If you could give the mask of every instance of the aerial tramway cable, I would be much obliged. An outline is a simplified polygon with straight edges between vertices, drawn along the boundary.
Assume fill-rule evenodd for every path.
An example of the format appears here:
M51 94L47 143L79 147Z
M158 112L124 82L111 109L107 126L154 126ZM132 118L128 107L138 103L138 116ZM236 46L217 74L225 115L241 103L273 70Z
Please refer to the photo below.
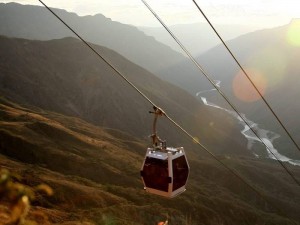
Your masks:
M145 0L141 0L143 3L154 16L166 30L172 37L195 65L220 94L232 108L244 122L255 135L265 146L274 157L276 160L284 169L299 187L300 187L300 183L284 164L273 152L267 144L261 139L257 133L237 109L226 96L215 83L210 77L208 74L201 66L191 54L184 46L168 27L162 20L155 12Z
M204 150L231 173L236 177L239 179L259 196L268 204L278 211L280 214L287 217L278 207L271 202L269 200L267 197L254 187L240 175L233 169L229 167L216 156L211 152L202 144L194 137L181 126L173 119L164 112L164 114L168 120L169 120L185 134L189 137ZM59 20L71 31L92 51L102 60L107 64L123 79L133 88L144 98L154 107L158 107L141 91L130 81L117 69L107 60L102 56L86 41L73 29L65 22L52 10L41 0L38 0L43 6Z
M216 34L230 54L237 64L243 73L252 85L253 87L259 95L271 112L277 120L286 133L299 151L300 151L300 147L286 128L280 119L267 101L248 74L239 62L235 56L229 48L223 39L217 31L213 25L203 11L195 0L192 0L198 9L209 24Z

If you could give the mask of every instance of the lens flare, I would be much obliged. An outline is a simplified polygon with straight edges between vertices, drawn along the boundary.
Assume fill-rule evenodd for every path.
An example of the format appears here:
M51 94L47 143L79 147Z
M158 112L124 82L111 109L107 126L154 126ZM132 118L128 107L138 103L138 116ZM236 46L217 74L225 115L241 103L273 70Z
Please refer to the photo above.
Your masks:
M260 99L260 95L257 92L253 87L242 71L240 71L235 77L232 84L233 91L236 97L241 100L247 102L252 102L256 101ZM266 90L266 81L264 77L261 72L258 71L253 69L247 69L246 71L249 76L262 95L264 95Z
M300 47L300 19L294 19L290 24L287 33L287 39L288 43L294 46Z

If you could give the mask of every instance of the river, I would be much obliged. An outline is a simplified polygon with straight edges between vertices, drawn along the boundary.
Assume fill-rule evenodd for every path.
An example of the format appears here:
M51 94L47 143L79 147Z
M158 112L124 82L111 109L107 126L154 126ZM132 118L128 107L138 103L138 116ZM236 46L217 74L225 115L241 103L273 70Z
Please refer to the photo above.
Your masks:
M280 161L291 163L289 164L300 166L300 160L291 159L286 156L285 156L278 152L278 150L274 147L273 143L276 139L280 137L280 135L272 131L267 130L260 128L258 124L246 118L244 114L242 114L243 117L251 127L252 128L254 128L258 135L259 135L260 139L254 134L248 125L246 125L242 118L234 111L226 109L208 101L206 97L200 96L204 93L215 91L217 90L215 89L209 89L211 90L206 90L198 92L196 95L199 99L200 97L202 101L205 105L212 107L222 110L233 116L233 117L237 119L238 123L244 126L244 129L240 131L246 138L248 140L247 147L249 150L253 150L253 147L256 141L261 143L264 142L264 144L269 147L265 148L267 152L268 158L276 160L277 159L273 156L275 155ZM220 87L221 81L217 80L215 81L216 85L216 86ZM253 153L257 158L261 157L253 152Z

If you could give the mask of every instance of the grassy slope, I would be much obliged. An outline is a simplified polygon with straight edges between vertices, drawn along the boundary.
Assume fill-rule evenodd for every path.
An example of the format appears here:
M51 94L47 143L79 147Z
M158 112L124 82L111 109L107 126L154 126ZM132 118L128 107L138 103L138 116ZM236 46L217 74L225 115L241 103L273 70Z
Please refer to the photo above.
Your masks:
M195 159L190 160L192 170L187 191L183 195L171 200L149 195L142 190L142 186L139 176L139 172L145 148L145 144L126 134L116 130L104 129L89 124L77 118L63 116L59 114L38 110L30 110L1 99L0 110L0 161L2 167L6 167L22 176L24 183L31 185L46 183L53 187L55 191L54 197L47 199L41 196L35 203L30 215L42 224L83 224L88 221L92 224L153 224L164 219L169 216L170 224L205 224L209 225L226 224L297 224L277 215L276 210L262 201L255 193L210 159ZM299 221L300 198L299 189L281 170L273 161L261 162L253 160L226 158L224 162L237 170L262 192L275 205L279 208L289 217ZM300 168L291 168L295 174L300 174Z

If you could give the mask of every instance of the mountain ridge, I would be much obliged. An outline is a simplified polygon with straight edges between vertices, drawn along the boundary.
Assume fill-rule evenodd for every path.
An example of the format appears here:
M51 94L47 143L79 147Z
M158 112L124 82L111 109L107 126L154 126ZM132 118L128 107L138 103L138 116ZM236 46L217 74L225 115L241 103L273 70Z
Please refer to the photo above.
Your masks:
M191 62L185 60L186 56L173 50L169 47L157 41L152 37L145 34L133 26L119 23L100 15L94 16L88 16L80 17L75 14L58 9L53 9L61 18L86 40L89 42L107 47L115 51L161 78L178 86L187 84L192 87L192 91L198 89L203 84L200 82L196 83L188 79L198 73ZM45 40L58 39L70 36L74 38L74 34L67 29L59 20L52 15L44 8L40 6L31 6L7 3L0 5L1 18L0 23L0 35L11 37L23 38L37 40ZM180 66L176 66L179 62L183 62ZM184 75L185 79L180 78Z
M100 61L78 40L71 37L46 41L11 38L0 36L0 93L4 98L0 97L0 166L18 173L25 184L47 183L56 190L53 199L46 199L41 195L33 205L30 216L41 220L40 224L84 224L95 225L112 223L118 225L142 224L151 225L169 217L169 223L175 225L189 224L226 225L262 224L277 225L298 225L300 220L299 205L300 201L299 188L273 159L255 158L247 149L247 142L240 132L241 125L237 125L235 119L219 110L207 107L186 91L162 80L108 48L92 44L94 48L106 57L140 89L180 124L194 135L215 154L218 159L238 173L267 199L269 205L250 188L209 157L197 146L187 139L163 116L159 121L158 128L160 137L168 140L167 144L173 146L184 146L191 166L191 172L186 192L174 199L166 200L143 192L139 172L149 140L153 116L148 114L152 106L115 74L105 63ZM300 168L296 166L288 166L296 177L300 174ZM276 208L283 210L282 215ZM0 204L0 215L3 208Z
M202 22L204 23L182 24L172 25L168 27L176 36L185 47L189 50L192 55L197 56L204 53L210 49L218 45L220 41L216 36L209 24ZM230 40L242 35L258 30L263 29L258 27L243 25L235 25L233 24L229 25L221 24L217 24L216 29L221 35L225 41ZM173 49L179 52L182 52L181 48L165 30L163 27L137 27L148 35L153 36L159 41L169 46Z

